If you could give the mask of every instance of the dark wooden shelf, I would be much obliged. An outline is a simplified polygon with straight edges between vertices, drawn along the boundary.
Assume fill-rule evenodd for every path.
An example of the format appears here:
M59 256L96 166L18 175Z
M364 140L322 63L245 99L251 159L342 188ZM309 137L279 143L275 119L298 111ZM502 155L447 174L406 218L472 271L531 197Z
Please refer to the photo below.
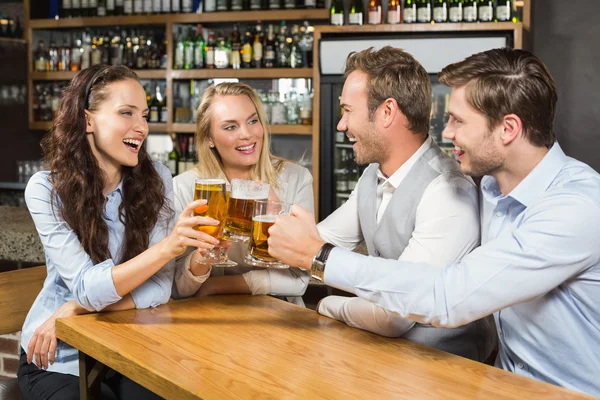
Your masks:
M51 81L62 80L71 80L78 72L64 71L54 71L42 72L34 71L30 73L30 75L32 80L37 81L42 81L47 80ZM158 70L134 70L140 79L166 79L167 75L167 71L162 69Z
M186 70L174 70L170 71L170 76L174 79L200 79L223 78L258 79L300 78L312 78L313 68L274 68L242 69L227 69L208 69Z

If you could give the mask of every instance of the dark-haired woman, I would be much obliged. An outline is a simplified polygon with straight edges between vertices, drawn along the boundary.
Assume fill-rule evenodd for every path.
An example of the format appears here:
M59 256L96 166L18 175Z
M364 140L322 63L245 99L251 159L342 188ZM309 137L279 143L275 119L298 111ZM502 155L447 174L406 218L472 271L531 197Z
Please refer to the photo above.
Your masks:
M170 174L165 167L150 160L143 143L148 134L147 116L148 112L145 93L135 73L123 66L94 66L79 73L65 90L52 131L41 142L48 171L36 173L27 184L25 198L45 250L48 275L41 291L30 310L22 330L21 359L18 373L21 390L26 399L79 399L78 351L65 343L56 341L54 323L57 317L102 311L154 307L167 302L170 296L173 276L172 259L185 251L187 247L209 248L217 240L192 228L199 224L215 224L211 219L190 216L193 208L202 205L201 201L192 203L182 212L173 230L173 190ZM111 371L101 385L103 396L116 399L151 398L156 396L120 374Z

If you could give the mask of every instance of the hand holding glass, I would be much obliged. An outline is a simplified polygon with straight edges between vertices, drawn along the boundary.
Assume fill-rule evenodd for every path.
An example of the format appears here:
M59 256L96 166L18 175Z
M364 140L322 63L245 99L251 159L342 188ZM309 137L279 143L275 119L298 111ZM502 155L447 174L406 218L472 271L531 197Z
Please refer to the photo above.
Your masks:
M289 213L289 204L281 202L265 200L258 200L254 202L254 209L252 221L252 229L248 252L246 256L246 262L251 265L260 267L275 268L289 268L289 266L282 263L271 256L268 251L268 241L269 235L268 230L274 223L278 215Z

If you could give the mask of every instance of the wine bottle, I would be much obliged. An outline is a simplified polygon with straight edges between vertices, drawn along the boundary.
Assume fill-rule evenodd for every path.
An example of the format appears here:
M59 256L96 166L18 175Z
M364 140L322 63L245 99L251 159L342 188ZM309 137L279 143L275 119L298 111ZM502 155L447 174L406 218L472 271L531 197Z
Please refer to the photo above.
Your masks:
M443 23L448 21L448 0L434 0L433 13L433 20L437 23Z
M449 21L455 23L462 22L463 18L463 0L449 0Z
M431 4L430 0L419 0L417 4L417 22L422 23L430 23L432 19L432 13Z
M363 25L364 21L364 9L362 0L352 0L350 6L348 20L349 25Z
M417 0L405 0L404 7L403 23L415 23L417 20Z

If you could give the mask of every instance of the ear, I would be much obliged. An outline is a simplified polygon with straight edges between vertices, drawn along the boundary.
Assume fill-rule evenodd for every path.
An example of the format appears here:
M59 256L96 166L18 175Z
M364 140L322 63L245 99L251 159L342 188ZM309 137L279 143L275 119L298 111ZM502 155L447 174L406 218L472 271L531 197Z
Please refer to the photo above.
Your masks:
M209 148L215 148L214 141L213 143L212 139L209 138L208 141Z
M382 121L384 128L389 128L392 124L397 115L400 111L396 100L392 98L388 98L380 105L382 116Z
M93 114L88 111L89 110L84 110L85 115L86 133L92 133L94 132L93 123Z
M515 114L509 114L504 116L501 123L502 131L500 135L503 144L507 145L513 142L517 138L521 135L522 131L522 122L520 118Z

